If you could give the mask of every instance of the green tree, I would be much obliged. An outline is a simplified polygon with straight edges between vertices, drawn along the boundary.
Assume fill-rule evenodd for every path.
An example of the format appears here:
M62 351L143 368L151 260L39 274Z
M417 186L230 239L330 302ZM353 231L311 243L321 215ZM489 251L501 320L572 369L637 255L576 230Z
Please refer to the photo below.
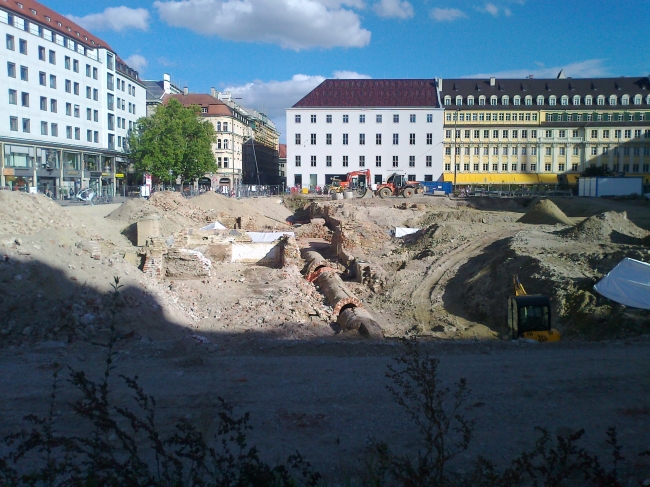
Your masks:
M582 177L597 177L612 176L614 173L609 170L607 166L588 166L581 174Z
M216 142L216 135L212 123L200 119L200 110L199 106L184 107L178 100L172 99L165 105L160 105L153 116L140 118L130 136L130 155L134 162L137 171L143 173L147 172L165 181L180 177L182 181L192 181L217 169L211 145Z

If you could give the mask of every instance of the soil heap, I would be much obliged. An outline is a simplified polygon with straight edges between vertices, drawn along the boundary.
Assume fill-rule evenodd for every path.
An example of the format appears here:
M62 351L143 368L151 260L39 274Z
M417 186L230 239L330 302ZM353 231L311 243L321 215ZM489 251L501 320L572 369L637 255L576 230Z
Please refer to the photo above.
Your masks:
M43 195L18 192L0 191L0 206L2 210L0 214L0 235L31 235L45 229L70 227L70 216L61 211L61 207L50 199Z
M587 218L573 228L561 232L562 236L582 241L592 241L620 243L639 244L644 237L648 236L648 232L640 228L628 219L626 212L620 212L610 211Z
M546 199L542 199L533 206L533 208L520 218L518 222L523 223L543 225L552 225L556 224L573 225L573 222L567 217L565 213L561 210L551 201Z

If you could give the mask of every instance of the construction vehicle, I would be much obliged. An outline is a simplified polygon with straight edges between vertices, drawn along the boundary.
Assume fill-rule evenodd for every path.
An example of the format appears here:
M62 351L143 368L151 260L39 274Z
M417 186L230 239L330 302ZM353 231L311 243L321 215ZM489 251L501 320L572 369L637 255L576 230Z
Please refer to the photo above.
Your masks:
M549 297L540 294L532 295L527 294L517 275L513 275L513 289L514 295L508 297L508 302L507 321L511 340L516 340L522 338L535 340L541 342L555 342L560 340L560 333L551 327L551 309Z
M334 177L329 187L329 193L341 193L347 191L355 191L359 196L363 196L366 192L370 184L371 176L370 169L354 171L348 173L341 179Z
M387 179L386 183L379 184L375 193L382 198L386 198L392 196L402 196L405 198L409 198L416 194L422 194L425 190L422 184L416 181L410 181L402 174L394 173Z

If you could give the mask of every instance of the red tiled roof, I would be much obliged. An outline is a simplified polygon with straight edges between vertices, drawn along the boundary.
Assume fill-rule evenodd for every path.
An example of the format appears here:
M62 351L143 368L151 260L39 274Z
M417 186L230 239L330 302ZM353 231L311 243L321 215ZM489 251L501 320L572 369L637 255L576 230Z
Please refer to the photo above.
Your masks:
M203 113L204 116L214 115L215 116L224 115L228 116L232 115L231 109L223 102L207 94L164 94L162 101L165 105L171 98L178 100L183 106L188 107L194 105L209 109L207 113Z
M287 145L285 144L279 144L279 158L282 159L282 158L286 159L287 155Z
M78 42L92 48L97 48L101 47L113 52L115 52L106 42L94 35L84 29L64 16L33 0L2 0L0 6L10 11L15 13L19 16L38 23L56 32L74 39ZM31 11L36 11L36 15ZM49 17L49 22L46 17ZM60 27L58 23L62 24Z
M294 105L293 108L308 107L439 107L435 80L430 79L330 79L322 83Z

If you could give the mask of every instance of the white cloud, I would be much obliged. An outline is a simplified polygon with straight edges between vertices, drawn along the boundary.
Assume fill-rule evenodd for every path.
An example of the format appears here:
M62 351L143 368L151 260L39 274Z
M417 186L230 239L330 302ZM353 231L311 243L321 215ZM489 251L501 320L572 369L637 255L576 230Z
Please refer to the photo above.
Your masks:
M512 12L510 8L506 7L504 9L504 15L508 17L512 15Z
M487 3L483 9L482 10L494 16L498 16L499 10L499 8L492 3Z
M297 50L319 47L325 48L342 47L364 47L370 43L371 32L361 27L359 14L344 6L363 7L362 0L172 0L170 1L155 1L154 5L163 21L172 26L186 28L203 35L215 35L227 40L238 41L254 41L277 44L285 48Z
M543 63L535 62L538 68L534 69L518 69L487 73L474 74L465 77L474 78L485 78L494 77L502 79L509 79L524 78L529 75L533 75L536 78L556 78L559 72L563 69L567 77L579 78L602 77L608 75L608 70L604 63L605 59L592 59L553 67L544 67Z
M143 8L132 9L125 6L106 8L102 13L90 14L83 17L79 17L68 15L69 19L83 27L89 31L111 30L119 32L126 29L135 29L148 30L150 16L149 11Z
M231 92L234 97L242 99L237 101L240 105L261 111L273 120L281 134L281 140L285 139L286 116L284 111L296 103L325 80L323 75L312 75L296 74L290 80L278 81L273 80L266 82L258 80L238 86L234 85L225 87L222 91ZM336 71L332 73L332 78L347 79L366 79L370 76L351 71Z
M452 21L463 18L466 18L467 16L464 12L458 9L452 8L435 8L430 12L430 17L435 20L441 22L448 21Z
M389 18L399 18L404 19L413 17L414 13L412 5L407 0L381 0L376 4L374 5L373 9L380 17Z
M141 55L137 54L134 54L124 60L127 65L139 72L146 68L148 64L147 60Z

